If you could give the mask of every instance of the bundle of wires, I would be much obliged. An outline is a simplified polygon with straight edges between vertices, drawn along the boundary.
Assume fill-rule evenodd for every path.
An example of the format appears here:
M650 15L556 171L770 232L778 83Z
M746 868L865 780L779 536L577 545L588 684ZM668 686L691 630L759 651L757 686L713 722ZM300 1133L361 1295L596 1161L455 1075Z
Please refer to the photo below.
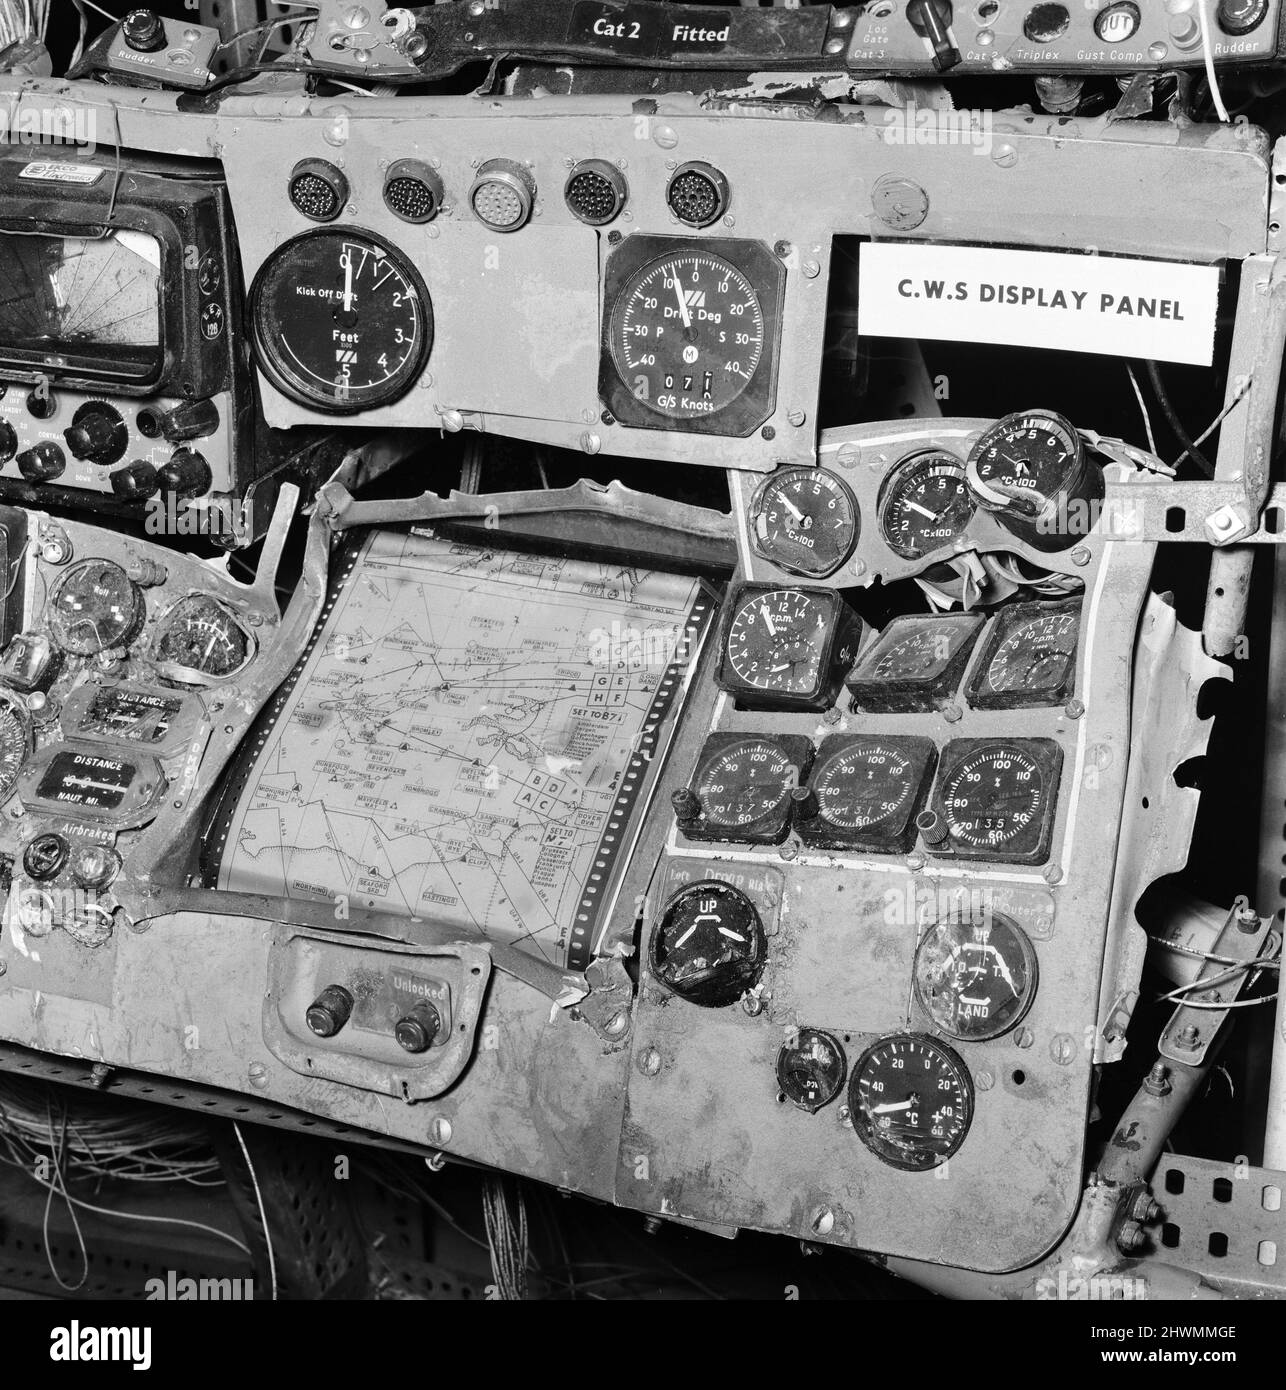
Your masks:
M50 0L0 0L0 51L18 43L27 43L37 40L44 42L49 18Z

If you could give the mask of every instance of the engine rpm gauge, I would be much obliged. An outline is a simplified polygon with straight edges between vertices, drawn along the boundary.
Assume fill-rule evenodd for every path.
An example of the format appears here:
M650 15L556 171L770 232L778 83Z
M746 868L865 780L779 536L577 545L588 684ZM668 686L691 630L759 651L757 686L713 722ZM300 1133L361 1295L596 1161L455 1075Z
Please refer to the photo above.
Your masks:
M921 827L932 851L1023 863L1041 863L1048 855L1062 754L1060 746L1048 738L954 739L942 752L931 811L921 818Z
M923 1171L938 1167L961 1147L972 1120L974 1100L972 1082L964 1063L952 1049L926 1034L907 1033L885 1036L866 1048L854 1066L849 1085L849 1110L854 1131L863 1144L885 1163L904 1170Z
M876 640L866 648L847 679L854 710L873 712L925 711L934 709L954 696L976 640L986 620L978 613L907 614L892 620Z
M410 263L379 238L367 232L346 228L307 232L278 246L261 268L251 288L250 303L256 354L261 369L279 390L304 405L330 413L354 413L389 404L404 395L420 375L431 346L433 327L431 302L420 276Z
M842 480L822 468L787 468L774 473L761 484L749 507L750 539L757 553L786 571L819 578L833 573L849 557L858 538L858 513L854 496Z
M966 484L964 464L952 454L940 450L915 455L898 465L883 487L879 505L880 529L890 548L905 559L919 559L948 545L963 533L974 513L974 503Z
M948 918L932 925L921 940L915 956L914 983L916 997L937 1028L955 1038L974 1041L993 1039L1015 1026L1027 1012L1037 987L1037 958L1028 937L1016 923L1002 914L991 912L972 920Z
M988 709L1057 705L1063 703L1074 689L1080 620L1080 599L1076 598L1059 602L1039 602L1016 604L1001 610L969 684L968 697L973 707Z
M230 677L244 668L254 651L253 639L232 613L214 599L203 595L191 595L177 602L161 619L152 647L151 655L166 676L179 681L196 677L200 683Z
M118 564L104 559L90 559L71 566L52 587L47 607L49 629L54 640L62 650L78 656L91 656L106 650L125 647L137 633L145 614L144 602L140 591Z

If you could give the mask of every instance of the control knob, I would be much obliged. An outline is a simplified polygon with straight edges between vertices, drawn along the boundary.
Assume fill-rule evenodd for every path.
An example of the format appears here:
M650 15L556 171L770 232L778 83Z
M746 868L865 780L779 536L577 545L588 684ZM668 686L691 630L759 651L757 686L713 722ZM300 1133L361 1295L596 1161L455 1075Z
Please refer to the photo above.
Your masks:
M77 459L104 466L112 465L122 457L128 444L128 431L121 417L107 405L89 403L77 411L70 426L63 432L69 451Z
M441 1018L435 1006L427 1000L420 1000L409 1013L398 1020L395 1026L394 1035L399 1045L408 1053L422 1053L432 1045L441 1030Z
M58 477L65 471L66 459L62 448L52 441L41 441L17 455L17 465L24 478L30 483L37 484L47 482Z
M209 491L213 481L211 469L205 459L199 452L184 448L175 451L168 462L158 471L157 478L160 488L182 499L198 497Z
M307 1009L306 1018L309 1029L319 1037L332 1037L342 1029L350 1017L354 1001L353 996L349 990L339 985L331 985L326 987Z

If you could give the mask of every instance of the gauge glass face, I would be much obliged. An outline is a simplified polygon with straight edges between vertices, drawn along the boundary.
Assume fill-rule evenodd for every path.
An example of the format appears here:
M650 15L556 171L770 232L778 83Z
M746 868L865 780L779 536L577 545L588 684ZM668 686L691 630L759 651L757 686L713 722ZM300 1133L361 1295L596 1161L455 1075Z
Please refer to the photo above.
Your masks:
M846 1074L846 1059L841 1043L831 1034L817 1028L800 1028L780 1049L776 1065L776 1074L781 1094L796 1106L812 1113L830 1103L841 1092Z
M7 800L14 790L22 767L31 750L31 732L30 721L25 704L0 691L0 802Z
M756 983L766 960L766 940L758 913L749 899L735 888L721 882L707 881L684 888L670 901L652 939L650 954L652 972L679 995L701 1006L718 1007L733 1003Z
M1042 767L1030 751L1012 743L989 743L973 749L949 772L943 785L943 805L951 838L962 847L997 851L1027 837L1043 823L1050 794Z
M1084 455L1079 435L1064 418L1051 412L1035 411L1006 417L985 433L971 451L967 472L981 501L995 509L1011 510L1028 517L1039 516L1049 501L1061 493L1082 467Z
M1000 694L1038 695L1043 692L1057 692L1064 688L1075 666L1079 626L1079 612L1064 608L1042 615L1027 617L1016 623L996 648L987 663L983 687L984 691Z
M964 465L950 453L932 452L910 459L900 465L888 482L880 506L880 524L886 543L899 555L908 559L918 559L950 544L965 531L974 513L974 502L967 488Z
M787 802L792 788L800 783L800 769L773 740L748 738L730 745L716 753L703 765L697 779L695 790L708 824L732 828L748 826L780 812Z
M120 808L135 781L137 770L134 763L104 754L97 750L81 751L63 748L50 758L36 789L37 797L46 804L57 804L70 810L113 811Z
M192 596L180 601L163 618L153 645L153 659L181 670L220 679L235 674L246 664L252 653L250 637L234 616L215 600L202 596Z
M869 1046L854 1066L849 1089L850 1117L857 1136L879 1159L898 1168L921 1171L937 1167L960 1148L972 1120L973 1086L963 1062L949 1047L928 1036L914 1033L888 1036Z
M790 468L773 475L761 485L750 507L750 531L757 552L783 569L815 577L827 576L850 556L858 536L857 506L850 490L840 479L823 469Z
M84 713L76 723L76 734L112 741L163 746L169 736L173 719L182 710L183 700L169 695L115 685L102 687L95 691Z
M716 414L735 402L752 382L765 351L766 325L759 297L747 276L723 257L699 248L676 248L645 265L627 281L612 310L610 350L616 370L636 401L670 420L691 420Z
M731 669L745 685L757 691L804 696L816 691L822 682L825 659L830 644L836 608L829 595L807 593L792 589L755 590L743 596L728 629L726 657Z
M420 375L432 343L432 310L423 282L410 263L371 234L354 231L329 230L306 233L278 247L261 269L251 290L251 309L259 364L275 386L300 403L333 413L351 413L389 404L402 396Z
M855 678L885 682L913 680L929 681L946 670L964 642L978 630L981 621L972 617L964 619L944 617L930 620L902 620L895 623L859 663L853 674Z
M915 957L914 981L917 998L938 1029L957 1039L979 1041L997 1037L1015 1026L1027 1012L1037 988L1037 964L1034 951L1023 929L1003 915L993 913L971 920L953 919L935 923L922 938Z
M145 613L141 593L119 565L107 560L91 559L72 566L56 583L51 592L47 611L51 635L62 649L75 655L90 656L109 649L124 647L136 633Z
M905 825L920 796L927 761L918 745L905 745L891 739L862 738L851 745L819 760L809 781L818 803L818 815L833 827L869 835L882 830L895 834Z

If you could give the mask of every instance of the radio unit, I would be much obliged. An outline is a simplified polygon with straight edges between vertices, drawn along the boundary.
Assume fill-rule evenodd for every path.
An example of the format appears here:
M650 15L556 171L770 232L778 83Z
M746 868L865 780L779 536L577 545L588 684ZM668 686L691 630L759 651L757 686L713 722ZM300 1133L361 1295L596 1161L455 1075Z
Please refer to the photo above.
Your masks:
M180 164L128 157L32 159L29 148L0 156L0 477L0 495L43 504L79 499L93 491L104 509L136 513L148 507L242 498L256 478L276 466L245 367L232 219L221 177Z

